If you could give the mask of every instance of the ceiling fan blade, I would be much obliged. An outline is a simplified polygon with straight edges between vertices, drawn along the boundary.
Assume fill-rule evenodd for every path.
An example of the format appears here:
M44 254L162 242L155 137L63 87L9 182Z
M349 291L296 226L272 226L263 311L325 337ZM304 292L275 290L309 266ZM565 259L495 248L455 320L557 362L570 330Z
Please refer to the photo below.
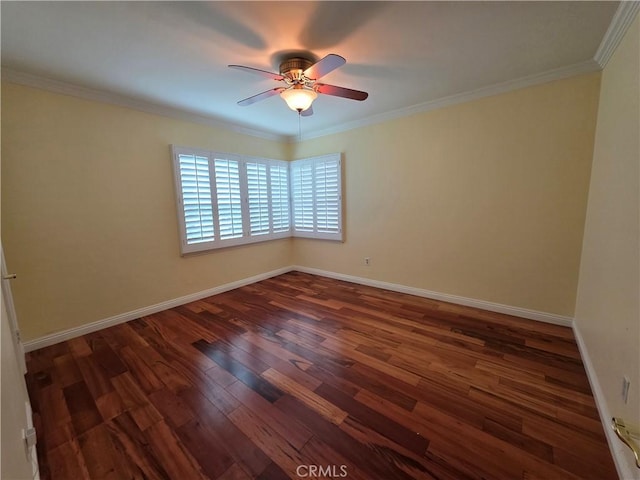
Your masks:
M282 92L286 88L282 87L278 87L270 90L265 91L256 95L246 98L237 102L238 105L243 106L247 106L270 97L278 94Z
M251 67L239 65L227 65L232 68L260 75L267 78L280 81L285 79L282 75L262 70Z
M303 72L306 77L313 80L316 80L320 78L346 63L346 60L342 56L334 54L329 54L308 68Z
M312 116L313 114L313 108L311 105L309 108L303 111L302 111L300 115L305 117Z
M355 90L343 87L336 86L325 84L321 84L315 83L314 89L319 93L351 99L355 100L362 101L368 98L368 94L367 92Z

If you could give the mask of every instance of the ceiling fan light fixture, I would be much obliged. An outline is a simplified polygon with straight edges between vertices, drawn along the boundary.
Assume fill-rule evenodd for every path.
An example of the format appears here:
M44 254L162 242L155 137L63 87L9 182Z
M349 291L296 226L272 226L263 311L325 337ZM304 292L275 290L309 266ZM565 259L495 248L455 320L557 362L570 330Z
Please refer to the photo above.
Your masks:
M299 113L308 109L317 97L317 93L313 90L309 88L305 88L301 86L295 86L283 91L280 94L287 104L289 108Z

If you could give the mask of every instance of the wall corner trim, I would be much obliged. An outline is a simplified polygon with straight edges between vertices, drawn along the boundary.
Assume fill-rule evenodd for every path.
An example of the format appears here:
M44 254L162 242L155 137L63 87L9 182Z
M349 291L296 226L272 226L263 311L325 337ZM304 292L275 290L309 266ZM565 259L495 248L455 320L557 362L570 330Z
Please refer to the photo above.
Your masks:
M629 454L629 450L617 437L611 425L612 415L607 403L606 398L598 380L594 366L592 362L585 342L580 331L578 324L574 319L572 326L573 331L589 382L606 438L620 479L631 479L638 478L630 468L625 456Z
M594 60L604 69L606 65L611 57L640 9L640 1L621 1L619 6L614 15L607 31L599 47L594 56Z

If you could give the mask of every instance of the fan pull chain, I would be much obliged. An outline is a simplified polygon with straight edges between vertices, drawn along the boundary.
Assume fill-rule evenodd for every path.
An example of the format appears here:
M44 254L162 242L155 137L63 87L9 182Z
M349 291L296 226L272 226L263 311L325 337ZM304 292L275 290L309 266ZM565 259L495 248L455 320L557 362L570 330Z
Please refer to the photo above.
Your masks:
M298 141L301 141L301 111L299 111L298 114L299 126L299 130Z

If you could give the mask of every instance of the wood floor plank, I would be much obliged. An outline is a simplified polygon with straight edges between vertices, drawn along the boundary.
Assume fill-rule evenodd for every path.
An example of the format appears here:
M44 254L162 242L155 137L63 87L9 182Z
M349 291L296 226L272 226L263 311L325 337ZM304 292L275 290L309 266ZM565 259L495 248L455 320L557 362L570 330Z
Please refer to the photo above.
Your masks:
M223 446L227 453L250 474L254 476L258 475L272 462L246 435L232 423L227 414L241 406L237 401L236 408L226 413L221 410L196 388L181 391L180 396L193 412L198 412L198 419L206 428L210 436L207 445L211 444L216 448Z
M64 443L72 441L74 435L71 426L72 418L67 405L63 390L57 385L52 384L41 389L39 393L39 402L44 408L39 409L41 412L39 417L43 427L50 434L45 437L46 445L47 449L52 449Z
M76 435L80 435L86 431L100 424L103 420L96 406L94 399L89 390L84 382L79 382L63 389L66 404L71 417L71 422ZM46 404L41 406L46 409Z
M68 479L79 479L90 478L89 472L79 446L77 440L73 439L49 451L47 458L48 462L44 469L40 467L40 472L41 476L50 476L51 478Z
M261 420L268 424L279 434L297 450L300 451L312 436L312 432L302 424L286 415L248 387L241 382L238 381L228 387L228 391L242 403L246 407L259 416Z
M401 445L380 434L354 418L349 417L340 425L340 429L350 436L365 445L372 451L392 462L399 471L407 474L410 478L425 479L431 480L439 478L439 476L425 459L426 455L426 451L417 454Z
M235 463L226 470L223 474L218 477L218 480L251 480L251 477L236 463Z
M77 361L77 365L81 373L84 382L94 397L97 397L113 391L113 386L110 381L110 377L97 363L94 353L78 358Z
M205 375L210 378L216 383L225 388L236 382L238 380L226 370L222 368L217 365L205 371Z
M240 430L286 473L291 476L299 465L309 464L304 457L283 438L272 429L271 426L264 422L252 411L242 405L228 416L234 424Z
M315 472L337 472L344 464L349 478L368 480L568 479L609 480L617 476L586 373L571 329L299 272L291 272L28 353L26 380L38 433L38 457L42 480L98 478L198 479L229 480L300 478L299 466L313 466Z
M326 384L323 384L315 390L316 393L340 408L347 412L349 416L354 418L371 429L388 438L398 444L419 455L423 455L427 448L429 441L415 432L398 423L381 413L359 402L353 398Z
M379 371L412 385L418 385L421 379L420 375L414 373L405 369L396 367L393 363L389 363L362 353L356 350L352 350L342 345L336 340L328 339L321 343L323 347L328 349L335 353L339 353L344 356L353 360L358 363L369 366Z
M282 391L257 375L242 363L228 355L221 349L219 343L209 344L203 341L198 341L193 345L217 363L220 367L225 369L239 380L262 396L267 400L272 403L282 396Z
M75 359L71 353L62 355L53 359L54 367L53 373L55 377L54 381L63 388L83 380L82 374L77 364Z
M200 465L186 449L175 433L162 421L156 423L148 428L144 433L147 440L159 461L172 479L188 478L195 480L207 478Z
M264 470L259 476L255 477L258 480L289 480L291 477L284 472L275 462L271 462L268 467L264 469Z
M421 426L432 430L431 439L429 450L442 456L458 459L462 464L466 465L469 471L484 472L485 477L494 478L520 478L527 470L544 472L547 478L575 478L575 476L551 462L547 462L527 450L523 450L510 443L506 442L479 429L469 428L457 418L425 404L418 404L416 410L420 415ZM456 437L465 439L469 446L479 444L483 444L483 450L473 448L460 448L460 442L455 441ZM449 432L449 437L444 433Z
M228 470L234 463L232 456L227 452L225 447L212 433L208 426L203 422L196 418L191 418L189 421L181 425L175 430L178 437L188 451L198 463L204 474L210 478L218 478Z
M172 428L177 429L195 418L196 414L175 394L171 391L167 389L163 389L151 393L148 397L150 401L155 407L165 420Z
M348 414L338 406L326 400L316 393L297 383L273 369L269 369L262 374L264 378L271 382L283 391L298 399L303 403L323 416L333 423L338 425L346 418Z
M292 396L286 395L276 402L276 406L288 414L293 416L308 426L314 433L315 437L343 455L348 461L348 465L357 466L364 471L369 473L370 478L382 478L392 480L405 480L413 477L398 469L396 464L384 455L380 455L380 451L369 443L363 443L350 435L321 415Z
M168 473L160 463L143 433L138 427L130 414L125 412L106 423L113 444L117 450L123 453L145 478L156 480L161 479L165 480L170 478Z
M299 383L303 384L309 388L315 388L317 382L310 376L304 373L312 364L305 359L283 348L277 343L267 340L259 335L248 333L239 338L233 339L234 345L238 345L240 340L247 340L247 342L242 342L240 348L253 352L266 362L271 367L278 369L281 373L295 378Z
M107 428L105 424L100 424L79 436L78 439L84 460L89 474L89 478L96 478L114 480L118 480L123 478L142 479L143 477L141 473L135 466L130 464L127 459L118 453L115 449Z
M130 372L142 390L143 390L148 394L161 389L165 387L165 386L152 370L130 346L125 346L119 350L119 352L123 361L127 366Z
M295 472L297 477L311 476L316 476L322 478L346 478L358 480L369 480L370 476L357 466L352 464L340 453L330 447L325 443L312 438L304 447L302 452L306 458L313 459L314 464L306 466L297 466ZM314 466L317 469L311 470Z
M93 352L84 337L77 337L71 339L66 342L68 346L70 353L76 358L89 355Z
M114 390L95 399L96 406L98 409L104 421L109 420L125 412L126 408L118 392Z
M239 403L227 390L206 374L199 373L194 375L189 378L193 386L182 390L178 394L183 400L203 397L224 414L228 414L238 407ZM199 408L193 408L192 411L199 411ZM234 376L234 381L238 380Z

